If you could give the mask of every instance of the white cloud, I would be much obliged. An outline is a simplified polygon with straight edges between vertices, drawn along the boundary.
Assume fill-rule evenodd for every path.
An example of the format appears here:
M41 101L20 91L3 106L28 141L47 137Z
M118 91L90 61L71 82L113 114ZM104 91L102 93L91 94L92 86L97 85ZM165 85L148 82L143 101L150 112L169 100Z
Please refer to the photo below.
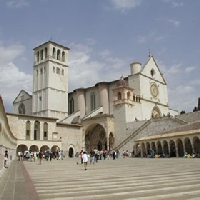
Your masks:
M116 9L124 11L132 8L136 8L135 7L140 5L142 1L143 0L110 0Z
M147 38L144 36L138 36L138 41L139 43L143 43L146 42Z
M129 67L128 67L124 69L124 61L118 58L110 56L113 54L109 50L105 50L99 53L96 54L100 56L100 61L93 61L91 55L89 55L95 51L86 45L73 43L73 46L72 44L70 45L71 49L70 53L69 72L69 91L71 91L78 88L83 87L85 88L94 86L97 83L103 81L112 81L118 79L122 74L126 76L127 74L127 70L129 70Z
M176 7L182 7L183 6L183 2L172 2L172 6L175 8Z
M186 73L188 73L193 71L198 67L196 66L189 66L191 67L186 67L185 70Z
M168 22L173 23L177 28L180 24L180 22L176 20L172 19L169 19Z
M0 71L1 69L0 78L0 93L5 103L11 107L12 103L19 92L22 89L28 92L32 91L32 75L26 74L25 73L20 71L16 65L15 67L14 60L14 59L18 58L24 51L25 47L19 44L16 44L8 46L3 46L2 42L1 44L0 42Z
M7 0L6 5L11 8L19 8L29 6L29 2L26 0Z

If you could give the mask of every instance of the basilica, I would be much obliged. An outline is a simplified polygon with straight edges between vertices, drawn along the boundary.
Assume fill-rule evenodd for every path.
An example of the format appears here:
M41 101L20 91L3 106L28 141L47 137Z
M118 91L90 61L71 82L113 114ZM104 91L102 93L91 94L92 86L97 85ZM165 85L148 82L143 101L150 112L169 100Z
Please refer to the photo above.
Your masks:
M111 150L116 149L120 152L127 150L137 156L146 157L151 149L157 153L176 157L183 156L185 151L190 153L195 152L200 152L200 112L198 111L181 115L175 110L169 108L168 101L168 97L167 84L162 73L153 56L149 54L146 63L134 62L130 64L130 74L126 77L116 77L116 80L109 82L98 82L90 87L86 88L77 88L72 91L68 91L68 67L68 54L71 52L69 48L51 41L49 41L34 48L33 77L33 88L32 95L22 89L14 100L13 105L13 113L8 113L2 114L0 125L0 134L6 133L8 135L12 135L11 140L5 139L8 143L12 142L12 146L2 144L2 150L6 148L14 150L13 156L19 151L44 151L48 149L55 150L63 150L67 156L73 157L78 151L95 149L100 150ZM5 112L2 101L0 105ZM197 107L200 109L200 103Z

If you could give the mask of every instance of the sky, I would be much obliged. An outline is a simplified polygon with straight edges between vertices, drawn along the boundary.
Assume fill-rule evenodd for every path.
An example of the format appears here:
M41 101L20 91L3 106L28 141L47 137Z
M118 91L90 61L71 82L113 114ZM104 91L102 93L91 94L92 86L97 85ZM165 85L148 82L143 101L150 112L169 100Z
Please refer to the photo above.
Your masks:
M192 112L194 107L198 105L198 99L200 95L200 9L200 1L176 0L82 0L62 0L58 1L52 0L0 0L0 94L3 100L6 112L13 112L12 103L22 89L32 95L33 53L33 48L50 40L57 43L70 48L69 55L69 92L81 87L90 87L101 81L111 81L119 79L121 75L127 77L130 73L130 63L135 62L140 62L143 66L148 60L149 51L153 56L167 84L169 105L171 109L180 111Z

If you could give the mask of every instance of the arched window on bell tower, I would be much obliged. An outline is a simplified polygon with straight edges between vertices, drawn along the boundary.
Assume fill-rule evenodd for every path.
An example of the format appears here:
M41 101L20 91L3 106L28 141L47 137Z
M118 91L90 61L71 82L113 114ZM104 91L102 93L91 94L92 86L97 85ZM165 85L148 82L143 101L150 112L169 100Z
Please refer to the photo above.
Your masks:
M118 92L118 100L121 100L122 99L121 92Z

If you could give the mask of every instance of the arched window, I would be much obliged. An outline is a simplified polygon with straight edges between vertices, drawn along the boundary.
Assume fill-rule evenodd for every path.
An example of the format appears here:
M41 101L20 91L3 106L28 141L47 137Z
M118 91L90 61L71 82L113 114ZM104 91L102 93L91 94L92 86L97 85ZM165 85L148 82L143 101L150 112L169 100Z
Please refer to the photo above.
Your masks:
M53 71L55 74L55 67L53 67Z
M56 69L56 73L59 74L60 74L60 68L57 67Z
M69 114L72 114L74 111L74 101L73 97L72 97L69 102Z
M39 50L37 53L37 61L39 61Z
M54 59L55 57L55 47L53 47L53 50L52 55Z
M48 140L48 123L45 122L43 126L43 140Z
M91 111L95 110L95 94L93 91L90 95L90 105Z
M57 60L60 60L60 50L57 50Z
M121 97L121 92L118 92L118 100L119 100L123 99Z
M18 108L19 115L20 114L25 114L25 105L22 103L21 102Z
M40 53L40 59L43 60L43 50L41 50Z
M62 69L62 75L64 75L64 69Z
M62 55L62 61L65 62L65 52L63 50Z
M130 92L127 92L127 99L130 100Z
M27 121L26 124L26 131L25 136L26 140L30 140L30 125L31 125L30 121Z
M34 140L40 140L40 122L39 121L35 121L34 126Z
M45 47L45 60L47 57L48 52L47 47Z

